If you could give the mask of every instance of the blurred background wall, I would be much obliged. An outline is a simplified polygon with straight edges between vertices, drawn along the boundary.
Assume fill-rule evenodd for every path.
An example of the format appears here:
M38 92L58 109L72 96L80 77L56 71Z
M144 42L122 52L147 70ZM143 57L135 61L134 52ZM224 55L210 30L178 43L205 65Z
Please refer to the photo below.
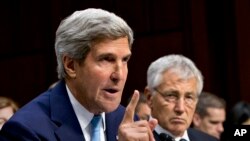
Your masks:
M205 85L204 90L214 93L224 98L228 102L228 109L239 100L244 100L250 102L250 96L249 92L250 82L250 0L219 0L215 1L211 0L38 0L34 1L16 0L0 1L1 26L0 51L0 81L1 95L10 97L15 100L22 106L45 90L53 83L57 81L56 64L56 60L54 50L54 42L55 32L61 20L76 10L80 10L91 7L98 8L102 8L113 12L125 19L135 32L135 40L132 51L133 55L129 63L129 71L128 80L124 91L122 104L126 106L128 97L132 94L134 89L143 90L146 84L146 71L150 63L159 57L171 53L182 54L192 59L200 69L204 76Z

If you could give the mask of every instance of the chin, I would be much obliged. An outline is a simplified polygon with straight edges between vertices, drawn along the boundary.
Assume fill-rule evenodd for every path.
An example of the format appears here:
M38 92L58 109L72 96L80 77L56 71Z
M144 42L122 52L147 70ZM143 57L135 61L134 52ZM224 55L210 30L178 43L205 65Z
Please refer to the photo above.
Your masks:
M111 112L115 111L118 107L119 105L119 103L113 103L111 104L110 102L109 104L103 105L104 112L108 113Z

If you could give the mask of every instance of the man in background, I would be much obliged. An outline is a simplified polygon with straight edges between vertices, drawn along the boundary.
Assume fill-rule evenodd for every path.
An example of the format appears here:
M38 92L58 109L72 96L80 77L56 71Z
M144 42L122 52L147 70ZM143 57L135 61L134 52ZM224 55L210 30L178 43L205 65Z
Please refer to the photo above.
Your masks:
M160 141L216 141L216 138L197 130L189 128L192 121L193 115L195 111L196 105L198 101L198 97L203 87L203 77L201 73L192 61L183 55L179 55L171 54L172 55L167 55L160 58L151 63L148 69L147 74L147 85L145 89L145 94L149 96L148 101L151 109L151 113L152 117L157 119L159 124L156 127L154 131L155 141Z
M149 118L151 114L151 110L148 104L147 105L147 101L146 97L143 92L140 92L140 97L136 107L135 112L141 121L142 120L149 120Z
M218 139L220 139L222 134L224 130L223 123L225 122L226 116L226 105L225 100L211 93L207 92L202 92L200 96L199 95L199 100L196 109L193 119L193 127L196 129L200 130L217 138Z

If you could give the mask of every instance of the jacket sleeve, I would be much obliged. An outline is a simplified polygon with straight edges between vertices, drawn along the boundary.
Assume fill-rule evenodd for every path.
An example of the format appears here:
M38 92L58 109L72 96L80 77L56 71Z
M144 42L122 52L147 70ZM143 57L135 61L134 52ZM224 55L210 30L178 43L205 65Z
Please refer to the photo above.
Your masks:
M29 127L25 126L25 125L18 122L12 121L8 121L10 122L6 122L0 132L0 140L2 137L3 141L39 141L42 139L39 139L37 135L33 132L32 131Z

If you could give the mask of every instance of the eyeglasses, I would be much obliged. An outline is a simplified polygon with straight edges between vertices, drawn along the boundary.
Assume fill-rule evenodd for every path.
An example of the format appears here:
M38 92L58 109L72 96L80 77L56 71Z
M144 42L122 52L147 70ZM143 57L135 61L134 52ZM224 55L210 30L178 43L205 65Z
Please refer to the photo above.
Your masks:
M163 93L158 90L159 89L154 88L155 91L161 95L164 99L166 101L170 103L177 103L177 102L181 97L178 93L174 92L169 92ZM188 106L194 106L194 105L196 102L198 97L193 94L189 93L191 94L185 94L184 99L185 104Z

